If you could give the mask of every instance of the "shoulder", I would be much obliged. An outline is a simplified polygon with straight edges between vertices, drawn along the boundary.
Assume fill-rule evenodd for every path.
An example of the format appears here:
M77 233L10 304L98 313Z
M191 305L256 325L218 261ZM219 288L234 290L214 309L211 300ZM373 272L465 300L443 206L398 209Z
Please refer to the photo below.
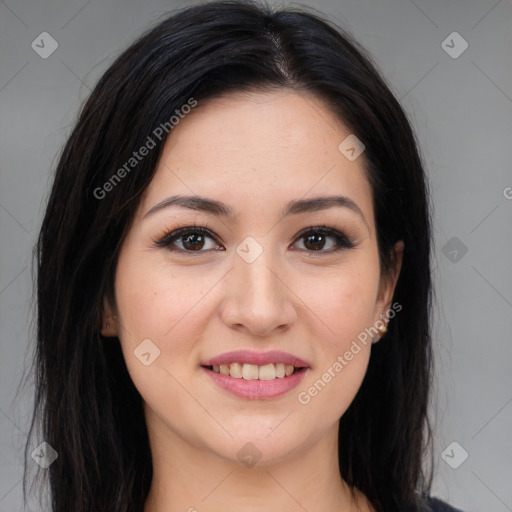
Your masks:
M427 500L427 503L433 512L464 512L459 509L454 508L445 502L437 498L433 497L429 497Z

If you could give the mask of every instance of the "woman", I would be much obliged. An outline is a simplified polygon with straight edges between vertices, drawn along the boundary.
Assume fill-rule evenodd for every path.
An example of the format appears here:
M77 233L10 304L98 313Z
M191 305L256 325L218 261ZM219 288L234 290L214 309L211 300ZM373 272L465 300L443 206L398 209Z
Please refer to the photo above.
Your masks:
M188 8L164 20L129 47L103 75L84 107L61 156L38 241L38 304L37 391L33 427L39 419L44 439L55 453L48 467L52 512L131 511L135 512L246 510L438 511L455 509L429 496L432 474L422 466L431 435L427 412L431 372L430 309L431 302L430 223L426 182L415 139L405 114L362 49L344 33L314 14L286 9L275 12L254 2L213 2Z

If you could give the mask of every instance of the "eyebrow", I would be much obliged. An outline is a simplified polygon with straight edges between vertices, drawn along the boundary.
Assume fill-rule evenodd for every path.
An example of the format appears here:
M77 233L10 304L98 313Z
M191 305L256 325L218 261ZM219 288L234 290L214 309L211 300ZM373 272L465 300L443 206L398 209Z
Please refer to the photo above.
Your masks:
M228 205L222 202L204 197L198 196L189 196L176 195L167 198L156 204L142 217L145 218L163 209L175 206L186 208L197 211L201 211L212 215L234 219L236 215L233 209ZM345 196L334 195L336 196L321 196L308 199L303 199L291 201L286 205L282 212L282 217L290 215L318 211L328 209L334 207L341 207L349 209L359 215L368 228L368 223L360 207L352 200Z

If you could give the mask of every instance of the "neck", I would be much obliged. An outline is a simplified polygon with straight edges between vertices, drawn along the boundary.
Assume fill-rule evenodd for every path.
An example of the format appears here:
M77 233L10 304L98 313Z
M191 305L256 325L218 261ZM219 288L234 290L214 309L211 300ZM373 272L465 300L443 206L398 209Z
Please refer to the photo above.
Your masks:
M372 512L372 508L362 493L355 489L353 493L340 476L338 464L338 425L336 424L328 434L292 457L247 467L235 458L228 459L198 445L191 445L162 423L153 418L148 429L152 454L153 478L149 494L145 504L144 512L168 512L172 511L195 512L216 512L265 510L269 512L294 511L309 511Z

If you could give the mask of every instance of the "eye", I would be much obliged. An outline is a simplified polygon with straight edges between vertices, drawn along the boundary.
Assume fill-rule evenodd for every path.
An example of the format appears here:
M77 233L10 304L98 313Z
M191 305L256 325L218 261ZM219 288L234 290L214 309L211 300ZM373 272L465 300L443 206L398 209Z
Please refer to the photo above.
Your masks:
M321 226L312 226L302 231L297 238L299 240L304 241L305 250L312 253L330 253L339 251L345 249L353 248L356 245L346 235L335 229L326 227L325 224ZM334 242L328 245L327 240L331 238ZM326 246L326 242L329 250L324 250Z
M209 250L225 250L218 242L216 237L209 228L197 226L188 226L179 228L171 232L167 232L155 242L158 247L164 247L171 251L184 252L205 252ZM323 226L312 226L302 231L295 239L303 242L306 250L310 253L330 253L354 247L355 243L351 241L348 237L338 230L321 225ZM331 244L327 242L331 238Z
M220 247L215 240L215 237L209 229L201 227L191 226L180 228L166 234L156 242L156 245L160 247L165 247L170 251L193 252L202 252ZM209 238L210 244L206 243ZM177 242L181 247L176 245ZM220 250L224 250L222 247Z

